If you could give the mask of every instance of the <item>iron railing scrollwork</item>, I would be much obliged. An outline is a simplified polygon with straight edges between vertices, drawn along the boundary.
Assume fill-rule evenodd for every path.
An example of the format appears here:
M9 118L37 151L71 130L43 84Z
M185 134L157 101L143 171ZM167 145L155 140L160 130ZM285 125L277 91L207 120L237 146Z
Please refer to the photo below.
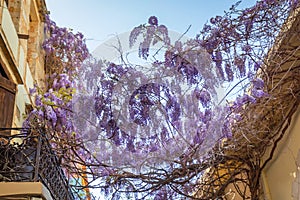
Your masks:
M0 181L11 182L42 182L48 189L55 200L71 200L75 199L73 195L63 170L60 166L57 157L53 151L44 130L36 130L32 131L28 130L20 129L18 134L9 135L1 134L1 128L0 131Z

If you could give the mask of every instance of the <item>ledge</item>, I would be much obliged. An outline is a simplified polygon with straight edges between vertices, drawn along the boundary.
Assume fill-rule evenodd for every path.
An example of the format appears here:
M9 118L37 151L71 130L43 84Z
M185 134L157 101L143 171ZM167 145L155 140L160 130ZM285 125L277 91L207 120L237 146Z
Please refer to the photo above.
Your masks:
M5 197L20 197L35 196L42 197L42 199L49 200L53 200L50 193L44 185L40 182L0 182L0 199L4 198Z

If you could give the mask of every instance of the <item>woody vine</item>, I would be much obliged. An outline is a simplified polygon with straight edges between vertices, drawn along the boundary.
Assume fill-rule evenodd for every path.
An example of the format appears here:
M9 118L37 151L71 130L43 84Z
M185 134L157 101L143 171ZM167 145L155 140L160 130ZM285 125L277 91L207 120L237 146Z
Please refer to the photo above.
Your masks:
M123 195L128 198L143 199L147 198L162 199L172 199L188 197L195 199L219 199L232 197L228 187L243 199L258 199L263 197L260 180L262 171L271 159L277 144L285 133L288 126L285 122L290 121L299 103L298 57L294 56L298 48L293 46L282 47L278 44L286 43L288 30L296 33L300 30L287 28L297 17L298 0L281 1L275 0L261 0L251 8L239 9L239 2L232 6L224 15L211 18L196 37L185 41L170 41L167 26L160 23L157 17L151 16L148 22L134 28L131 33L128 41L131 47L138 45L138 56L152 64L143 66L127 62L125 53L120 51L120 62L96 60L89 55L82 33L73 34L70 30L58 27L49 18L45 24L50 37L44 42L48 80L45 88L36 87L31 91L35 98L35 107L24 123L24 127L32 129L45 128L53 148L60 159L61 165L70 176L75 175L89 178L86 186L74 185L74 191L85 188L98 188L108 197L119 200ZM158 44L162 47L158 51L164 55L160 60L150 48ZM221 97L217 91L221 88L226 91ZM287 69L283 66L287 63L291 63Z

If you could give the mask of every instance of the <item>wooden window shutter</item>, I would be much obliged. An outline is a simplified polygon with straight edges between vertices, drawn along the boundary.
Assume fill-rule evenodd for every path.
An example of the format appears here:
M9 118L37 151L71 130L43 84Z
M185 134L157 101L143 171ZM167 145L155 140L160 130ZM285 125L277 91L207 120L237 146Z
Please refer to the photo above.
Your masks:
M0 128L8 128L12 127L12 123L14 110L15 100L16 86L17 85L0 75Z

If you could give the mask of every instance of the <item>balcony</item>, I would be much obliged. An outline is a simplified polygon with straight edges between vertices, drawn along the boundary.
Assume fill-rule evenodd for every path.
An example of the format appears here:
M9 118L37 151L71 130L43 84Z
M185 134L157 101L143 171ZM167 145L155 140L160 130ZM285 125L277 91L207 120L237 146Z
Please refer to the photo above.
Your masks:
M63 171L59 164L58 160L51 147L44 131L31 131L18 130L20 134L10 135L9 136L2 134L0 128L0 199L5 199L25 197L37 197L48 200L52 199L55 200L71 200L75 199L71 191Z

